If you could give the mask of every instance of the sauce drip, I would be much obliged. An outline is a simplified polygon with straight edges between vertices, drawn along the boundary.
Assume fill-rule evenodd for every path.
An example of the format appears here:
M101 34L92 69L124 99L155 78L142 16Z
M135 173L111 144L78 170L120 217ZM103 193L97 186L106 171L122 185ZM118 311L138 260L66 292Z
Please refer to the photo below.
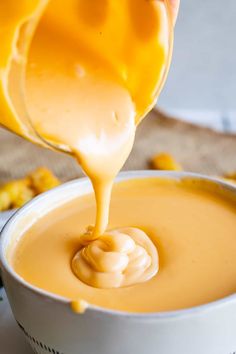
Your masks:
M94 1L82 0L43 0L21 1L17 4L12 0L0 5L0 25L4 30L4 37L0 45L1 56L0 61L0 123L17 133L35 142L63 149L75 157L91 181L94 189L96 201L96 211L95 224L90 233L82 236L92 243L80 251L80 238L78 234L78 254L72 263L74 273L78 274L77 263L82 261L98 243L103 243L109 219L109 208L113 181L125 162L132 148L137 125L145 115L153 106L165 80L171 55L172 37L172 30L168 17L166 3L161 0L148 1L144 0L98 0ZM146 254L148 248L142 247L143 271L132 266L133 262L129 254L124 255L122 250L115 251L120 259L127 257L127 269L137 271L137 276L124 276L119 285L132 284L131 279L143 281L146 277L138 274L146 274L148 269L155 265L157 273L156 255L152 251ZM134 246L130 254L140 251L139 238L141 231L129 227L125 232L111 231L109 237L119 239L121 244L124 237ZM107 255L102 252L100 261L105 262ZM107 280L105 287L112 287L112 278L110 284ZM143 234L143 241L148 237Z
M122 0L118 2L99 0L92 5L85 1L71 1L65 2L51 1L37 29L30 48L27 68L26 85L27 106L35 129L47 141L67 146L91 181L94 189L97 208L95 222L92 232L83 236L90 244L81 251L78 237L78 253L74 258L72 264L73 272L88 284L99 287L114 287L130 285L138 281L144 281L157 272L158 268L156 251L142 248L142 270L132 266L135 252L141 252L138 240L142 231L130 228L126 230L126 240L134 245L130 256L117 248L115 254L120 259L126 258L126 266L129 276L114 276L112 268L116 261L108 263L106 271L101 271L98 262L105 263L108 257L107 252L100 253L99 258L91 258L91 251L102 245L107 237L106 231L109 218L109 209L113 180L124 164L132 148L137 124L146 112L153 105L168 66L169 49L168 21L164 2L158 1L148 1L144 0L132 1ZM112 230L109 234L110 239L116 238L122 245L124 234ZM147 241L147 236L143 233L143 240ZM55 3L58 9L55 14Z
M158 257L156 248L150 239L142 230L135 228L125 228L121 229L116 229L105 233L96 240L89 242L87 246L82 247L80 251L73 257L72 266L74 272L84 283L100 288L115 288L123 286L127 286L146 281L153 277L158 272Z

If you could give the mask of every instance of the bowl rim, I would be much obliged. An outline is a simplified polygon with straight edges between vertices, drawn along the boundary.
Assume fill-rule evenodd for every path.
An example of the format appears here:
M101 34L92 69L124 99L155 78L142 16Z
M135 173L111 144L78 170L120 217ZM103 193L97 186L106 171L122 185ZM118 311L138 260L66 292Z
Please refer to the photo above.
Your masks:
M83 177L65 183L36 197L14 213L3 228L0 234L0 267L20 285L42 298L57 302L66 305L70 305L71 300L67 298L39 288L29 283L16 273L8 260L7 261L6 251L4 246L11 234L11 230L22 215L27 215L28 211L41 202L48 199L52 196L59 193L64 190L70 189L75 185L79 186L85 184L90 187L92 192L92 187L88 177ZM156 312L147 312L141 313L121 311L104 308L91 304L90 303L86 311L95 311L97 314L111 316L119 316L132 319L151 320L159 320L184 317L203 313L203 312L211 310L215 308L224 306L230 303L236 303L236 293L230 295L214 301L205 304L179 310ZM193 178L199 180L206 180L215 183L231 193L236 195L236 186L229 182L220 179L216 177L212 177L202 174L187 172L164 171L150 170L128 171L120 172L116 178L115 183L125 180L131 179L148 178L152 177L161 178L167 178L179 180L186 178ZM75 194L74 199L78 196ZM68 198L65 203L70 200Z

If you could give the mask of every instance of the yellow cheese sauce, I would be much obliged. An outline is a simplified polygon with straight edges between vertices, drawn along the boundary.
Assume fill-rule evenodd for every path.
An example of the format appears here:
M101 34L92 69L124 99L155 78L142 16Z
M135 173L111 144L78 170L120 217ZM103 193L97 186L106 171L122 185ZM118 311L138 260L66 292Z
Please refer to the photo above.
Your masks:
M71 268L74 255L81 249L80 236L95 217L96 207L93 194L85 195L51 211L48 215L37 221L23 236L10 255L13 266L16 272L29 283L53 293L61 295L69 299L84 300L80 302L72 301L72 308L76 311L83 311L89 303L106 308L131 312L148 312L177 310L207 303L221 298L236 292L236 207L235 200L231 200L212 183L205 183L188 180L180 182L155 178L146 178L126 181L115 184L112 196L109 225L108 230L130 227L137 228L147 233L158 251L159 257L159 272L145 282L140 282L133 285L107 289L96 288L87 285L76 277ZM103 249L103 253L109 253L111 249ZM106 273L106 268L98 271ZM113 269L116 277L119 272ZM119 269L122 277L123 270Z
M75 255L72 266L75 275L86 283L95 287L108 288L123 286L145 281L156 274L158 270L158 256L156 248L145 233L135 228L113 230L110 234L105 233L109 217L109 207L113 180L125 162L132 148L137 124L154 104L166 76L171 54L171 27L168 17L166 4L162 1L130 0L99 0L91 2L86 0L41 0L28 4L25 0L15 8L11 2L7 5L1 5L3 14L11 16L6 21L3 16L0 21L6 29L4 35L8 47L4 49L2 88L7 102L8 117L1 122L11 129L34 141L40 141L66 151L76 158L84 171L92 181L97 204L95 220L90 220L94 225L83 237L86 246ZM111 251L109 256L103 251L108 247ZM106 276L100 274L101 269L106 269ZM124 276L119 276L120 270L127 272Z
M158 256L156 248L148 236L142 230L135 228L127 227L125 228L118 228L114 230L107 231L97 239L84 243L84 234L82 237L81 247L78 253L76 253L72 261L72 269L75 275L86 284L100 288L115 288L123 286L127 286L146 281L153 277L158 272Z
M89 2L82 0L61 1L51 0L34 35L29 52L26 80L26 92L27 106L34 126L39 134L51 142L66 145L79 162L85 172L91 178L97 201L97 212L95 226L89 237L95 239L105 232L108 221L110 196L113 180L125 162L132 148L137 124L147 110L153 105L168 66L169 54L169 41L168 20L165 5L162 1L130 0Z

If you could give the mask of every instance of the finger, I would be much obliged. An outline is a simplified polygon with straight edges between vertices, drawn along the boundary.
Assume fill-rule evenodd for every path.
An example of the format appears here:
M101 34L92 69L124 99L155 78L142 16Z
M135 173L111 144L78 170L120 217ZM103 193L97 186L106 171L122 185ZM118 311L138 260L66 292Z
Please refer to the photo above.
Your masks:
M168 3L172 19L173 23L174 24L175 24L177 17L179 9L180 1L181 0L168 0Z

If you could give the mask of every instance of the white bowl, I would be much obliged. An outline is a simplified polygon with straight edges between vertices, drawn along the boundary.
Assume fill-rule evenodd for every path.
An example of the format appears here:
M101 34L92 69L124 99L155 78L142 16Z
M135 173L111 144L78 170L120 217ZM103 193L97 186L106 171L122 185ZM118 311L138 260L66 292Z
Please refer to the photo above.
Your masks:
M16 211L16 209L7 211L3 212L0 212L0 231L1 231L3 227L10 218Z
M236 350L236 294L205 305L184 310L169 312L141 314L133 314L104 309L92 305L84 314L76 314L71 311L68 299L58 296L35 287L24 281L13 269L6 256L6 250L10 244L21 237L28 228L40 217L69 200L91 191L91 185L86 177L60 186L36 198L14 214L2 231L0 247L0 255L2 274L5 287L15 318L36 353L79 354L233 354ZM236 188L226 183L208 177L195 174L146 171L120 173L118 180L159 176L177 179L184 178L192 178L210 180L220 185L230 193L236 196Z

